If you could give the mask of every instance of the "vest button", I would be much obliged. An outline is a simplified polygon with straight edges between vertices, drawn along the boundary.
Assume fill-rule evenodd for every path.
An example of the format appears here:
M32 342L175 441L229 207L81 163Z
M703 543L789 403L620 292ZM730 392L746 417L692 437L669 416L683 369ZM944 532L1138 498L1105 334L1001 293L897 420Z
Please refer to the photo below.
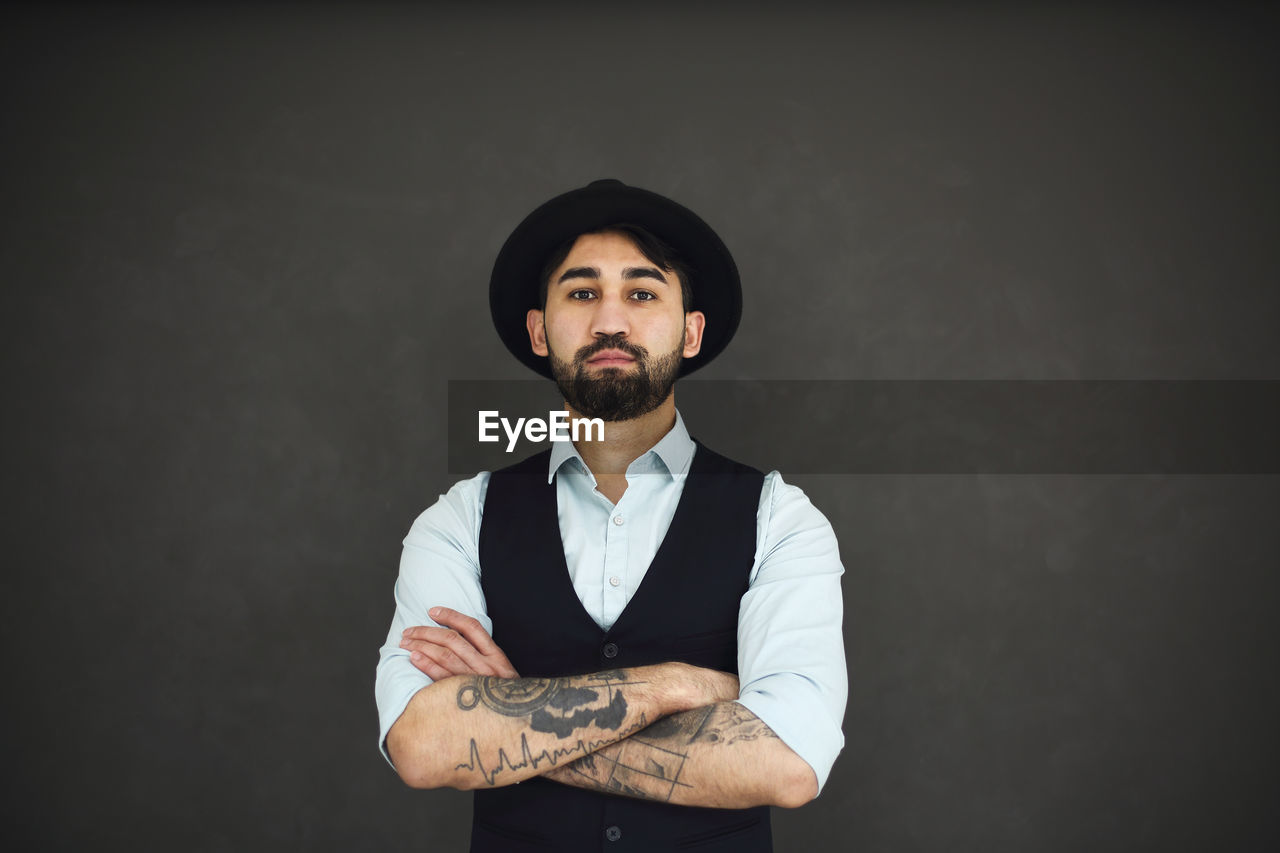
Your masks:
M618 655L619 650L617 645L612 642L607 642L602 648L602 653L605 658L612 659Z
M615 825L616 826L611 826L606 829L605 834L606 839L612 842L620 840L622 833L619 827Z

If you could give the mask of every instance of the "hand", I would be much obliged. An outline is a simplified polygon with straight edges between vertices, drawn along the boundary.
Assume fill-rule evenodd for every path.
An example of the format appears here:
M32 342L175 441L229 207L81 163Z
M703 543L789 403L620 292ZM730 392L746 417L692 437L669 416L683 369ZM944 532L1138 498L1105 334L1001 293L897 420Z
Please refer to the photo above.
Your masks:
M436 607L429 611L430 617L443 627L419 626L408 628L403 632L400 646L411 651L411 662L426 675L437 681L453 675L488 675L506 678L519 677L502 650L497 646L478 620L448 608Z

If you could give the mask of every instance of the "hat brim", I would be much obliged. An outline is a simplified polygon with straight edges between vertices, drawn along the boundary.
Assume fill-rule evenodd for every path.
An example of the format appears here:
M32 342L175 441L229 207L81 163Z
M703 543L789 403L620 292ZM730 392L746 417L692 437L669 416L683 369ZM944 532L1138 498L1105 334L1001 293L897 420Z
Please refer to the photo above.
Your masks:
M517 226L498 254L490 280L490 305L493 322L503 343L518 360L543 376L552 377L549 359L532 352L526 322L528 310L539 308L540 275L552 252L572 237L612 224L627 223L642 226L670 245L690 267L691 310L704 312L706 320L700 353L683 361L680 376L688 375L711 361L729 344L740 322L742 306L741 286L736 264L720 237L698 216L681 205L655 193L608 179L565 193L538 207Z

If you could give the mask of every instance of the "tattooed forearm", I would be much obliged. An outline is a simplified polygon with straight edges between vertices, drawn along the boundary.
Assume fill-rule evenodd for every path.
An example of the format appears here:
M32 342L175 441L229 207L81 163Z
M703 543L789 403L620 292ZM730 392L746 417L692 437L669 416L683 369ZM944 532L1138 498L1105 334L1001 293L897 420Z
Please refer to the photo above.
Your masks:
M654 723L638 736L646 740L672 748L697 744L717 744L726 745L763 738L778 738L768 726L745 707L734 702L711 705L667 717Z
M752 741L761 738L778 738L775 732L744 706L732 702L710 707L690 738L690 743L704 743L730 745L745 741Z
M547 778L577 787L645 799L717 806L721 790L698 790L714 779L713 788L723 788L724 776L739 774L745 769L760 770L761 758L782 745L776 734L754 714L738 703L725 702L666 717L621 741L546 774ZM778 741L776 745L754 744L745 752L735 745L768 740Z
M533 752L528 743L527 736L522 734L520 741L520 759L514 762L501 747L493 766L487 769L480 755L480 749L474 737L470 741L470 755L468 761L457 765L456 770L480 771L487 786L494 786L498 775L504 771L518 771L526 768L537 769L544 764L554 767L565 760L584 755L589 759L593 751L614 741L595 741L579 739L571 746ZM621 732L624 737L645 728L648 724L642 713L639 721Z
M500 716L525 720L529 728L520 734L518 747L498 746L496 757L475 738L469 738L467 759L455 765L455 770L479 773L485 785L506 784L495 781L501 774L505 780L514 772L542 771L587 755L647 727L651 718L637 708L629 717L625 687L649 683L642 678L634 678L622 669L582 676L554 678L506 678L479 676L463 679L454 696L459 711L487 711ZM542 739L529 743L535 732L551 735L555 740Z
M576 679L560 678L522 678L508 679L486 676L472 678L460 687L457 693L457 703L460 710L469 711L481 705L490 710L507 717L528 717L531 730L555 734L563 738L571 736L574 731L592 726L615 731L624 723L628 707L624 694L618 687L645 682L628 679L626 671L614 670Z
M669 802L678 786L692 787L680 780L689 752L665 747L642 739L644 732L638 732L629 739L575 761L551 777L568 784L631 797Z
M519 782L618 741L660 718L737 697L739 686L735 676L675 661L568 677L507 678L471 675L450 676L417 691L388 733L386 745L402 780L416 788L453 787L463 789Z

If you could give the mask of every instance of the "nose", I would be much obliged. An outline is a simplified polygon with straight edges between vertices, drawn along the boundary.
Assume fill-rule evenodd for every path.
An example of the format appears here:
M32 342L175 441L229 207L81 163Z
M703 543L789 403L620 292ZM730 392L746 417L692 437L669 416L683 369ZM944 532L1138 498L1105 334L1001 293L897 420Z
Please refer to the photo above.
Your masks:
M616 335L626 337L629 332L629 322L625 308L624 300L614 296L606 295L596 301L596 307L592 317L591 332L596 337L606 337Z

